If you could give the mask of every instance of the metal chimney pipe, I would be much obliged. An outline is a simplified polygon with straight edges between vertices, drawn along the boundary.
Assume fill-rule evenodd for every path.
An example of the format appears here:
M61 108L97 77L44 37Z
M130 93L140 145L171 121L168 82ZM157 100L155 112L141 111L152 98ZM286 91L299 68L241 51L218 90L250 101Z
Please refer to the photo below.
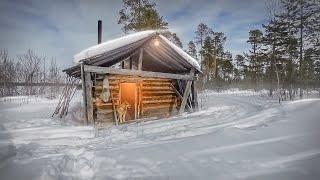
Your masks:
M98 20L98 44L101 44L102 34L102 20Z

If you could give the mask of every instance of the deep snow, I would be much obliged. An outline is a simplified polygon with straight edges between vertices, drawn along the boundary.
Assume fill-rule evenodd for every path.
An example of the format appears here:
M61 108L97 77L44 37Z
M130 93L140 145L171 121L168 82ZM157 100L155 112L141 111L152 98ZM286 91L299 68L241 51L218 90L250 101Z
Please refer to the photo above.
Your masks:
M320 99L307 99L290 102L284 102L280 105L273 99L254 92L248 91L227 92L219 93L207 91L200 95L203 107L201 111L167 119L130 124L99 131L91 127L78 126L66 123L56 118L50 118L57 101L39 98L13 97L0 99L0 179L319 179L320 175L320 131Z

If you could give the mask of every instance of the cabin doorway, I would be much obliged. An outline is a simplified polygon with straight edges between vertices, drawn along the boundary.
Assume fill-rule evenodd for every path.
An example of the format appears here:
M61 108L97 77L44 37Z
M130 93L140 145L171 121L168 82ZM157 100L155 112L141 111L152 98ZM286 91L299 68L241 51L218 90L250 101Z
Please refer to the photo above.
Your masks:
M125 121L132 120L136 119L137 105L137 84L135 83L120 83L120 104L126 101L130 104L131 107L128 109L127 110L126 118Z

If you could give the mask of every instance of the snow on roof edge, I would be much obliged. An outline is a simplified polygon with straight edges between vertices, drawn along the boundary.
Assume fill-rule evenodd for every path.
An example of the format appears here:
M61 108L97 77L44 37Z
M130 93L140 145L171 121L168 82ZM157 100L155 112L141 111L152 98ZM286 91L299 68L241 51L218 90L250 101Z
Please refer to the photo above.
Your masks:
M162 39L168 44L180 55L186 60L194 67L200 72L201 72L201 68L200 65L197 60L192 57L188 54L182 49L176 45L172 42L162 35L160 35L158 36Z
M155 34L155 33L160 32L157 30L146 30L148 31L143 31L127 35L119 38L113 39L97 45L92 46L86 49L75 55L74 56L74 62L78 63L82 60L110 51L132 43L148 37Z
M86 49L75 55L74 56L74 61L75 63L79 63L81 61L100 54L110 51L135 42L156 34L157 33L163 33L168 31L166 30L145 30L147 31L142 31L131 34L121 37L107 41L97 45L92 46ZM196 60L179 47L177 46L161 34L158 36L162 39L182 57L200 72L201 72L201 69L199 64L197 60Z

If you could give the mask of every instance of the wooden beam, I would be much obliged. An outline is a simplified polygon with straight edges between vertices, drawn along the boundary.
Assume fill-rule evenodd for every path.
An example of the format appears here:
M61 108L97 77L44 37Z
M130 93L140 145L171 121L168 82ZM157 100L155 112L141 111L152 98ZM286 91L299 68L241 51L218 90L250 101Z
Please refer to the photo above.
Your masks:
M110 91L111 99L113 111L113 116L116 123L116 125L117 127L119 123L116 110L114 99L113 94L111 89Z
M133 58L131 57L129 57L129 69L133 69Z
M142 70L142 66L143 54L143 48L140 48L139 60L138 65L138 70L142 71L140 70Z
M174 85L171 84L171 86L174 91L180 99L183 99L182 95L180 93L174 86ZM189 104L185 104L189 107L187 108L190 108Z
M186 84L186 88L185 88L182 101L181 106L179 110L179 114L182 114L184 112L186 104L187 104L187 101L190 94L191 87L192 81L190 80L188 80ZM191 75L193 76L195 71L194 69L191 69L190 74Z
M123 60L121 63L121 68L124 69L125 69L125 62Z
M85 64L81 63L81 75L82 87L83 103L83 108L82 113L83 111L84 124L86 124L87 126L88 122L87 109L86 91L85 80L85 76L84 65Z
M93 109L92 92L92 83L91 76L89 72L85 72L85 86L86 102L86 106L87 112L86 110L87 116L87 120L89 124L93 124L94 122L93 113Z
M191 86L192 90L193 98L193 103L194 109L195 111L199 111L198 100L197 90L195 86L195 81L192 82L192 88Z
M84 71L87 72L94 72L98 74L110 74L127 75L143 77L163 78L173 79L190 80L190 81L195 80L195 78L194 74L192 75L185 75L168 73L164 73L147 71L132 70L124 69L118 69L106 67L102 67L94 66L84 65Z

